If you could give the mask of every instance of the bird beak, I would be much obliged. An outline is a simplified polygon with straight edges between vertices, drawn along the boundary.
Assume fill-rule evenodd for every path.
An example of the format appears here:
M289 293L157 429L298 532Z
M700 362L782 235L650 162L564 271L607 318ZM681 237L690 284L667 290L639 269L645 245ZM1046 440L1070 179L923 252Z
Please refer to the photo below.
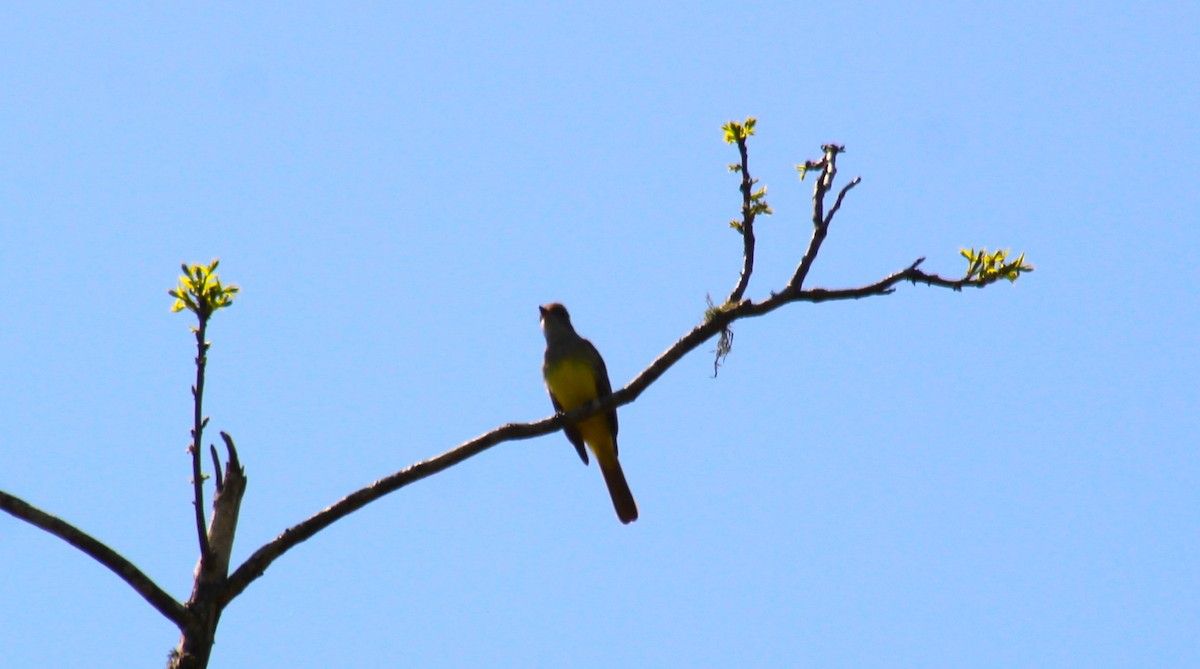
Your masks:
M546 316L548 312L548 311L544 306L540 306L538 307L539 311L539 318L543 320Z

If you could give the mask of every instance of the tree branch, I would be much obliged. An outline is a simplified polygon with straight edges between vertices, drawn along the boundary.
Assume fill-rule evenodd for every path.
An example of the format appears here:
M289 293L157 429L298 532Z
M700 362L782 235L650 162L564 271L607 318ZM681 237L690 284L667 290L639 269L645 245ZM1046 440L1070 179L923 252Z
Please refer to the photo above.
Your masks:
M175 600L135 566L106 545L69 523L47 513L10 494L0 491L0 508L17 518L25 521L69 543L110 570L123 580L172 623L181 628L189 623L191 616L184 606Z
M917 269L923 257L907 268L869 285L857 288L796 290L790 287L758 303L747 300L726 309L710 311L711 318L695 326L667 349L622 389L570 412L527 423L509 423L475 438L432 458L414 464L350 494L283 533L254 552L229 578L222 605L227 603L241 593L283 554L343 517L403 487L449 468L504 442L534 438L557 432L565 425L634 401L680 359L738 319L762 316L790 302L818 302L859 298L892 293L894 285L904 280L958 290L965 286L982 286L982 280L949 280Z
M222 601L222 607L242 592L252 582L262 575L273 562L289 550L338 520L374 501L409 484L435 474L503 442L532 438L552 433L562 428L568 418L584 415L585 411L581 409L567 414L562 414L531 423L510 423L475 438L437 456L414 464L352 493L300 523L291 527L253 553L228 579Z

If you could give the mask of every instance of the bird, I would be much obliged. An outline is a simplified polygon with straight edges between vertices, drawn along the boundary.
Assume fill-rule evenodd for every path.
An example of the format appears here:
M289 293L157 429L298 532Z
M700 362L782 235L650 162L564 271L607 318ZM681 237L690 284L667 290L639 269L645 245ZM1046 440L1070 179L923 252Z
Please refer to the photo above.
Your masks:
M541 325L546 342L542 372L549 395L556 412L566 413L612 393L605 362L594 345L575 331L566 308L562 303L551 303L539 307ZM604 479L618 518L625 525L638 519L638 509L618 459L617 433L619 428L615 407L564 427L564 432L585 465L589 464L588 447L594 455Z

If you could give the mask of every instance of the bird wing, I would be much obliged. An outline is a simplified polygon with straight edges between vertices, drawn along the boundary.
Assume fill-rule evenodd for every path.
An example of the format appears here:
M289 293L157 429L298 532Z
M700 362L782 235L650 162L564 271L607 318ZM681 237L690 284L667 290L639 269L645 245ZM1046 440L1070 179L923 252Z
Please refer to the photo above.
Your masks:
M579 430L572 425L567 425L563 428L567 437L575 448L584 464L587 465L589 461L584 441ZM548 391L551 400L556 413L563 413L563 407L552 392Z
M597 399L602 398L612 394L611 385L604 360L594 345L588 339L583 340L595 362L599 372L596 380L597 386ZM618 421L615 407L606 412L607 421L611 432L615 454L617 450Z

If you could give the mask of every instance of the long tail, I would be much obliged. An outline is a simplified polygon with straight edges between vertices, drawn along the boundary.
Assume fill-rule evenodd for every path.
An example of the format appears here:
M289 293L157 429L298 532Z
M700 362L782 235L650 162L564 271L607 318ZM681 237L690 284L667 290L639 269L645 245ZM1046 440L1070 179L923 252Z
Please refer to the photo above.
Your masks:
M628 524L638 519L638 509L619 462L616 458L598 458L597 458L616 513L620 521L624 524Z

